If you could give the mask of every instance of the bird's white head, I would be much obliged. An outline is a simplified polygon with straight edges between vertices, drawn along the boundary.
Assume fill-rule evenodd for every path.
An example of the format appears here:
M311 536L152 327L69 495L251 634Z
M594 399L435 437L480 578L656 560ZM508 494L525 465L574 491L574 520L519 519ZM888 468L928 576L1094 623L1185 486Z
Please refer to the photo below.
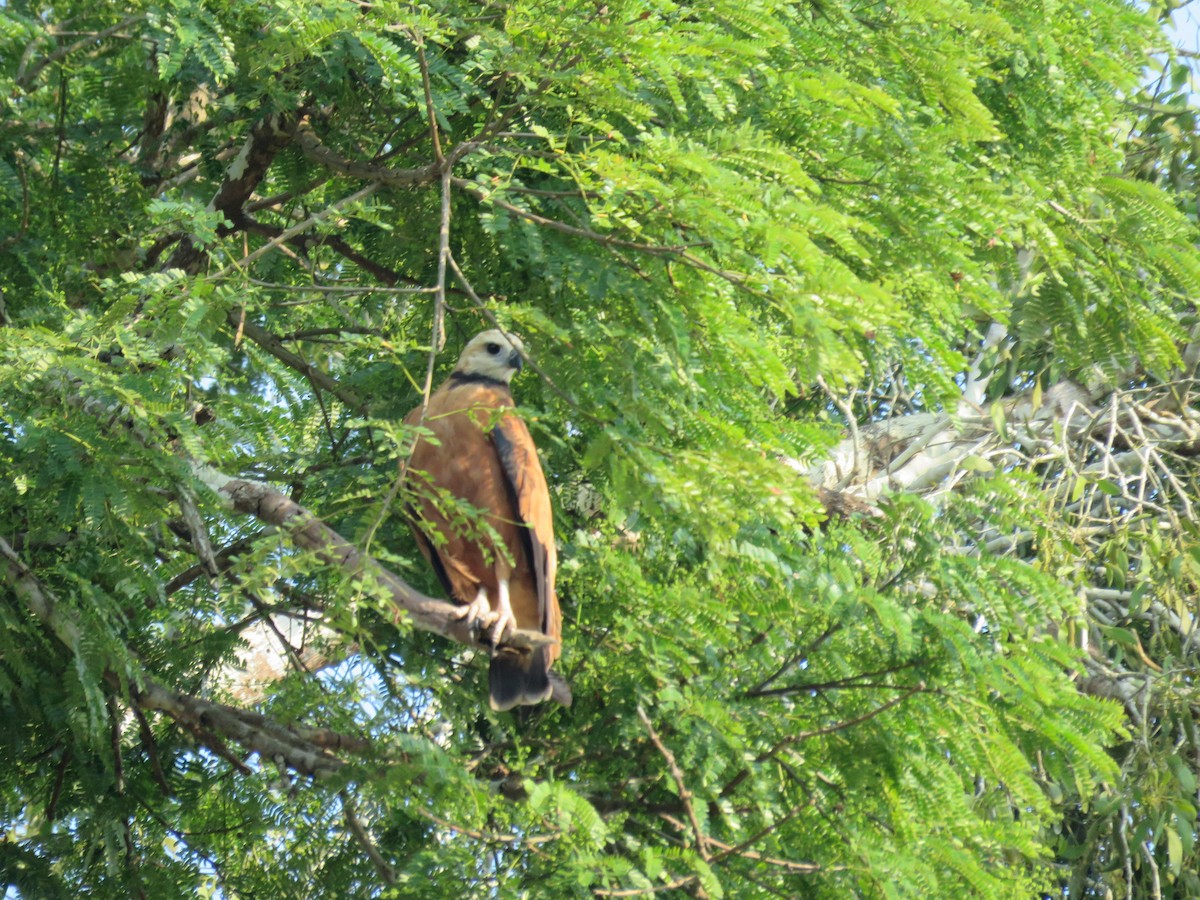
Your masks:
M507 384L522 367L521 352L524 348L520 338L510 333L507 337L498 330L492 329L476 335L465 347L454 370L455 374L492 379Z

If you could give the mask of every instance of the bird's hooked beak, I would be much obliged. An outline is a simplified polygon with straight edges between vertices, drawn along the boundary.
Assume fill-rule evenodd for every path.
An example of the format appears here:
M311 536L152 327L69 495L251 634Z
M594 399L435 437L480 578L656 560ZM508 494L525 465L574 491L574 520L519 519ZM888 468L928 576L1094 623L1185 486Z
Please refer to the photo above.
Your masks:
M520 373L523 368L523 361L518 351L513 349L510 354L508 361L510 366L514 369L516 373Z

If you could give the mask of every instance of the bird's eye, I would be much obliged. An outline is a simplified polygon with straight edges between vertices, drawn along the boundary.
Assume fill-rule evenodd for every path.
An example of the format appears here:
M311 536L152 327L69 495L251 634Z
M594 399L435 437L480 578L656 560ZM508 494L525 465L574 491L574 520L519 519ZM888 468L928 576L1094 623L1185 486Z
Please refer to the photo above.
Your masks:
M501 346L497 343L487 343L486 348L487 352L491 355L497 355L501 350Z

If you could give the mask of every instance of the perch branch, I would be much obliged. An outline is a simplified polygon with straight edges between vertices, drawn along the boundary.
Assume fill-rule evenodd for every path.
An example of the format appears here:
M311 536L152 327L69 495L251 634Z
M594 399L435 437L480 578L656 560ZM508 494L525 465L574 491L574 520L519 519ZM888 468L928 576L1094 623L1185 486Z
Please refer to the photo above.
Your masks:
M338 568L361 586L384 590L398 610L408 614L414 627L439 634L473 648L491 651L491 646L462 615L462 607L421 594L396 575L362 552L311 513L287 497L265 484L232 478L206 466L194 464L195 474L231 508L279 528L300 548L314 552L323 562ZM501 646L527 650L556 642L539 631L514 630Z

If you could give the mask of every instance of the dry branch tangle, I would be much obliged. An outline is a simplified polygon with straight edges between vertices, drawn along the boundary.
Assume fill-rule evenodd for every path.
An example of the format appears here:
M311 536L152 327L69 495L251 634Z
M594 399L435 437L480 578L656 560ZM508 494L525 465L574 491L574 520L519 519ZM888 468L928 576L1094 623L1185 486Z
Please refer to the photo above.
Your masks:
M832 490L842 490L869 502L895 491L930 492L962 471L961 464L967 457L1005 454L1015 443L1023 448L1044 445L1053 438L1056 422L1067 435L1081 437L1094 417L1092 393L1069 380L1048 388L1039 407L1034 407L1032 390L1000 404L1009 440L997 430L996 417L963 402L958 414L922 412L858 426L855 436L842 441L827 458L805 468L797 461L789 461L794 469L804 472L816 486Z
M1172 672L1200 652L1200 633L1193 605L1160 597L1151 575L1155 565L1139 559L1145 538L1157 532L1170 540L1195 527L1200 483L1200 385L1191 366L1168 382L1140 381L1089 388L1064 380L1042 391L1033 388L985 410L965 394L956 414L921 412L856 426L826 459L808 465L788 460L823 492L871 503L893 492L919 493L936 503L978 472L1013 469L1035 475L1046 502L1076 545L1070 552L1081 564L1071 584L1079 583L1080 610L1088 625L1077 632L1080 645L1090 653L1077 683L1083 692L1120 701L1134 724L1145 722L1157 690L1170 691ZM954 552L1006 554L1033 560L1037 552L1028 533L1004 534L980 520L979 533L963 535L963 546ZM1137 643L1129 652L1112 657L1101 629L1117 627L1130 634L1136 621L1150 624L1150 633L1175 635L1160 650ZM1102 564L1106 547L1116 539L1132 561L1124 575L1132 588L1143 582L1144 599L1136 604L1132 589L1112 589ZM1185 362L1198 356L1191 345L1183 353Z

